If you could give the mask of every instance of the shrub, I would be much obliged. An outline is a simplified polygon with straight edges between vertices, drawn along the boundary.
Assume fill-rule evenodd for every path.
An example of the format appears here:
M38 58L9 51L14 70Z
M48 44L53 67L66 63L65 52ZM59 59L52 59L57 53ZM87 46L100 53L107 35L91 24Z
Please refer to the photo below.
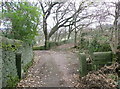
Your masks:
M11 20L9 21L12 23L11 30L9 34L7 34L7 37L20 40L30 43L32 43L34 39L34 38L38 33L37 28L39 21L40 15L39 8L35 7L37 6L33 6L28 2L21 2L23 3L19 2L20 3L15 2L11 3L7 2L5 2L5 7L9 7L9 10L8 8L4 8L3 11L4 17ZM14 8L16 9L13 9Z
M63 44L65 44L69 41L65 40L64 41L58 42L49 42L49 47L46 49L48 50L52 48L53 47L59 46ZM39 46L37 47L33 47L33 50L46 50L44 46Z
M16 87L16 86L20 79L19 80L18 76L14 76L10 75L8 76L9 80L7 82L7 86L6 87ZM7 89L8 88L6 88L6 89Z
M41 46L37 47L33 47L33 50L45 50L45 47L44 46Z
M87 49L93 52L102 52L111 51L111 47L110 47L109 43L100 43L96 40L98 39L93 39L89 44L89 41L88 41L83 38L81 40L80 49Z
M81 43L79 43L80 47L80 49L87 49L89 44L89 42L83 38L81 39Z
M93 51L94 52L102 52L111 51L111 48L109 44L107 43L103 43L101 44L98 42L94 43L95 44L92 43L90 44L89 49Z

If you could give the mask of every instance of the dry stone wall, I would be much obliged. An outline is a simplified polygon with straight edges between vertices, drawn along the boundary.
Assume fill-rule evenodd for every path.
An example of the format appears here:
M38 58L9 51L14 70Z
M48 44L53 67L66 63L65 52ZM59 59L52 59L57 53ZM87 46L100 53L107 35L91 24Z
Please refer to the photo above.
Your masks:
M22 42L22 41L10 39L4 37L0 37L0 42L1 46L0 51L0 86L4 87L6 87L6 84L7 86L9 79L10 81L10 78L17 76L18 76L18 72L19 70L21 74L21 77L24 73L25 69L24 69L27 64L32 61L33 57L33 54L32 45L25 43ZM19 60L17 60L16 56L18 53L21 54L21 59ZM18 64L20 65L19 68L20 67L18 71ZM1 89L1 87L0 88Z

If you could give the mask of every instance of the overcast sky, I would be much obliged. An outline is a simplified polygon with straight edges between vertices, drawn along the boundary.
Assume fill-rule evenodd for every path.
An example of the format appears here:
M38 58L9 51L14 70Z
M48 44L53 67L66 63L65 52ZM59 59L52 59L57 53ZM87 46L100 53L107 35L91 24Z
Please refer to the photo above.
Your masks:
M116 2L120 1L120 0L90 0L88 1L99 2ZM37 2L39 0L0 0L1 2L4 1L2 2L6 1L10 2L11 1L28 1L33 2ZM67 1L65 0L51 0L54 1ZM83 1L81 0L73 0L77 2L78 1Z
M97 2L118 2L120 0L90 0L88 1ZM22 1L26 1L33 2L37 2L39 0L0 0L1 2L4 1L2 2L9 1L7 2L13 1L17 1L15 2ZM47 21L49 26L47 27L50 28L54 25L54 24L50 22L54 22L53 19L52 20L50 16ZM79 5L79 2L82 0L71 0L74 1ZM110 22L109 20L108 22L112 23L114 19L115 18L111 18ZM67 1L65 0L51 0L54 1ZM4 28L3 24L1 24L0 28ZM92 27L96 27L97 24L93 24ZM114 12L114 7L113 9L113 14ZM93 7L92 9L94 9Z

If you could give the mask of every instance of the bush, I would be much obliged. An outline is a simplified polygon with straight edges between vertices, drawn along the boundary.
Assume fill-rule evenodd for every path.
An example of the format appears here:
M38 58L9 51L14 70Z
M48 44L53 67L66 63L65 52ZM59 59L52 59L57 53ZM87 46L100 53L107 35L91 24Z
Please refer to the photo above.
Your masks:
M49 42L49 47L46 49L48 50L52 48L53 47L59 46L63 44L65 44L69 41L65 40L64 41L58 42ZM46 50L44 46L39 46L37 47L33 47L33 50Z
M49 47L47 47L47 49L44 48L46 47L43 46L33 47L33 50L48 50L51 48L59 45L57 42L49 42Z
M39 8L36 8L38 7L32 5L28 2L18 2L20 3L14 2L12 3L6 2L3 4L7 7L9 7L9 9L7 8L3 8L3 14L4 18L10 19L10 22L12 26L10 27L12 27L9 33L4 35L7 35L5 36L13 39L21 40L29 43L32 43L36 35L38 35L37 27L40 19L40 14L39 10L40 12ZM13 9L14 8L16 9Z
M17 77L19 76L15 76L9 75L8 78L9 76L9 80L7 82L7 86L6 87L16 87L18 82L21 80ZM7 89L8 88L6 88L6 89Z
M89 42L83 38L81 39L81 43L79 43L80 47L80 49L87 49L89 45Z
M91 43L89 47L89 49L93 51L94 52L102 52L111 51L111 47L110 46L108 43L104 43L100 44L99 42L94 43L96 44Z
M58 46L61 45L57 42L49 42L49 48L56 47L54 46Z
M44 46L41 46L37 47L33 47L33 50L45 50L45 47Z
M88 42L90 41L88 41L83 38L81 40L80 49L87 49L93 52L102 52L111 51L111 47L110 47L109 43L100 43L96 40L98 39L92 39L94 40L90 43Z

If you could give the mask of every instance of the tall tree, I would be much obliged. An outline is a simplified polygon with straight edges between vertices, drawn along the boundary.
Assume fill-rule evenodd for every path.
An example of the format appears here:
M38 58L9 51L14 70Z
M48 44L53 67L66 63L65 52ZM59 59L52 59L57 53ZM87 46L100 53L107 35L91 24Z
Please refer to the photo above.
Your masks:
M90 3L89 3L85 0L81 2L80 3L78 7L77 9L76 7L76 11L72 11L71 8L72 3L71 1L67 2L69 1L65 2L51 2L53 1L45 2L41 2L41 1L39 2L41 6L43 14L43 28L45 39L45 48L47 48L49 41L49 40L54 33L62 27L66 27L70 25L74 25L75 22L78 22L84 19L89 17L90 16L92 15L90 14L84 15L80 15L79 18L78 18L75 20L73 20L73 17L77 16L81 13L83 13L85 9L89 7ZM48 25L47 21L48 17L53 13L55 14L55 20L56 20L55 24L48 33L48 30L47 25ZM71 22L70 23L70 24L67 23Z
M48 30L47 25L48 27L47 22L47 20L49 16L51 13L52 8L57 4L59 3L57 2L51 2L49 1L48 3L44 3L44 4L48 5L48 8L45 10L46 5L45 7L43 6L43 2L39 1L40 4L42 9L43 15L43 30L45 38L45 48L46 50L49 45L49 41Z
M115 24L115 36L117 40L116 39L117 43L117 52L116 52L118 57L118 61L120 64L120 1L117 3L116 4L115 17L114 26Z
M115 17L114 26L115 24L115 30L116 34L115 34L117 41L117 52L116 50L117 58L117 62L120 64L120 1L117 3L116 4ZM118 87L120 87L120 65L116 68L116 71L118 75Z

